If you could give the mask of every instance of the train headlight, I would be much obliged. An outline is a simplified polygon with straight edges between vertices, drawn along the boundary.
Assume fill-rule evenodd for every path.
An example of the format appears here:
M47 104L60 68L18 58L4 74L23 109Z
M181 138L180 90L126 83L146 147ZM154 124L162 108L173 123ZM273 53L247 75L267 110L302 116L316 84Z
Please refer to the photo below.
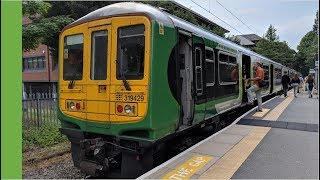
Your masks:
M69 106L70 104L69 108L70 106L70 109L74 110L75 109L75 105L74 102L70 102Z
M130 105L126 105L124 109L127 114L131 113L132 109Z

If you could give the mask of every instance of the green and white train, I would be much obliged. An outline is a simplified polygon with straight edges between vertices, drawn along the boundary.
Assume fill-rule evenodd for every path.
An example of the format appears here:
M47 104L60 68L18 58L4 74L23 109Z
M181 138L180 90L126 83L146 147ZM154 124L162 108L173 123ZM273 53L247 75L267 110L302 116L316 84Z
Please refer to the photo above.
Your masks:
M60 35L59 62L59 101L58 116L62 125L61 132L67 136L71 142L74 165L90 175L106 175L119 174L123 177L135 177L153 168L157 161L164 153L171 138L182 135L190 129L210 125L220 125L224 122L218 115L225 114L238 107L246 105L247 99L244 86L243 77L254 77L253 63L260 62L265 72L265 81L269 84L261 90L264 97L281 91L281 77L284 71L288 71L291 75L298 72L271 60L157 8L145 4L132 2L128 3L123 2L110 5L97 10L83 17L64 28Z

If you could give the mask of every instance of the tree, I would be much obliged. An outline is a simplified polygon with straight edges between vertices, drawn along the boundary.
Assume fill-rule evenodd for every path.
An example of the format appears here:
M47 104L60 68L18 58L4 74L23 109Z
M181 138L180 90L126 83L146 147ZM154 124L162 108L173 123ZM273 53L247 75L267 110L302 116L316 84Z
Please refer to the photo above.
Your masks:
M50 8L51 8L51 4L46 2L38 1L23 1L23 6L22 13L23 11L23 16L27 16L31 19L36 19L38 17L42 16L47 13Z
M319 25L318 18L319 14L317 13L320 11L317 11L316 14L316 16L313 27L313 31L316 35L320 35L318 34L319 32Z
M318 10L317 12L312 31L309 31L301 40L298 46L297 47L298 51L297 56L297 68L300 68L303 74L307 75L309 71L309 69L314 67L315 60L318 60L318 47L319 49L318 42L318 37L319 39L318 31L319 33L318 24Z
M263 38L257 43L255 49L254 47L254 51L268 58L277 62L285 65L291 67L293 67L293 60L296 53L295 51L288 46L287 42L273 42Z
M26 51L37 48L40 43L47 45L51 48L52 52L55 57L57 53L54 53L55 49L57 49L58 45L57 41L58 41L59 34L62 28L73 21L75 20L64 15L49 17L45 17L47 13L51 10L52 4L46 2L40 1L24 1L22 6L23 10L23 16L27 17L32 20L32 24L24 25L22 29L22 49ZM57 38L57 40L54 39Z
M298 46L297 45L298 53L298 61L305 66L303 66L304 75L306 75L308 73L309 69L314 67L314 62L317 58L318 54L318 36L314 31L310 31L302 38Z
M265 35L265 38L270 41L275 42L275 41L279 41L279 37L276 33L277 30L273 27L275 26L270 25Z

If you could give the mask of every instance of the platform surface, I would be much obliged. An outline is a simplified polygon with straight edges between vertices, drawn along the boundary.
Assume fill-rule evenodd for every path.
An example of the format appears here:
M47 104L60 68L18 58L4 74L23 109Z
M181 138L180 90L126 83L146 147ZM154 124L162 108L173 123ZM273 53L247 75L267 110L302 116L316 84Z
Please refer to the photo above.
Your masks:
M276 97L268 101L263 104L263 112L256 112L254 108L238 119L233 124L213 135L195 145L178 155L141 176L137 179L319 179L319 99L315 95L311 100L306 93L300 93L296 99L291 92L289 92L289 96L285 98L281 96Z

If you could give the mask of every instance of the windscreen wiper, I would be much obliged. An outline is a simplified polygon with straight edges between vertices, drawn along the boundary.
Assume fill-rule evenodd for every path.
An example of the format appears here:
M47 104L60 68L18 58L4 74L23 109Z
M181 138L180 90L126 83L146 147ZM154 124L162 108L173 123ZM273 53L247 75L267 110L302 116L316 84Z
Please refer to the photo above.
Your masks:
M68 89L73 89L74 85L75 78L76 76L76 74L75 71L72 75L72 77L69 82L68 87Z
M70 81L68 85L68 89L73 89L74 85L74 80L70 80Z
M122 79L123 85L124 85L126 90L131 91L131 88L125 77L123 72L122 71L120 67L119 61L117 60L116 60L118 72L120 73L120 78Z

